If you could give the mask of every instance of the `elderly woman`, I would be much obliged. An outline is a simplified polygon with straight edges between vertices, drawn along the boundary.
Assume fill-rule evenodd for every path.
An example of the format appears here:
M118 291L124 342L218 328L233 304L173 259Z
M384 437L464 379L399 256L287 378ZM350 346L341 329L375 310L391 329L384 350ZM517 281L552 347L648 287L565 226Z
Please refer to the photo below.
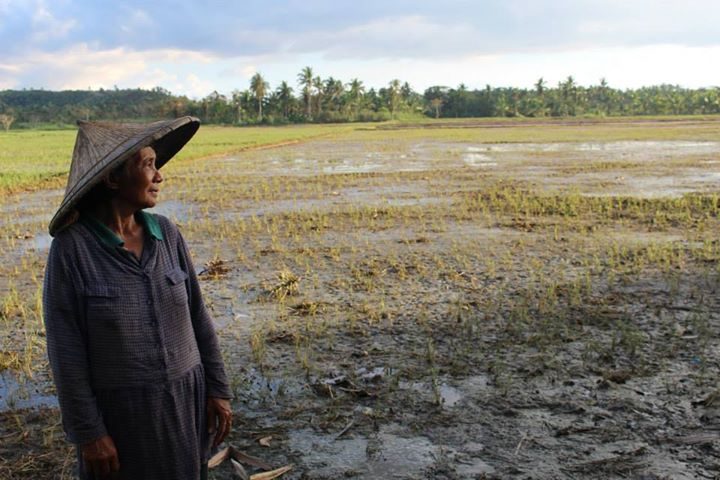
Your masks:
M50 225L52 241L45 277L44 306L48 353L60 404L63 425L69 440L77 446L80 479L118 478L130 480L197 480L206 476L211 443L217 446L226 436L231 425L230 391L212 321L205 306L186 244L177 227L165 217L143 211L156 205L163 177L158 169L178 152L200 127L196 118L188 117L143 125L81 122L65 197Z

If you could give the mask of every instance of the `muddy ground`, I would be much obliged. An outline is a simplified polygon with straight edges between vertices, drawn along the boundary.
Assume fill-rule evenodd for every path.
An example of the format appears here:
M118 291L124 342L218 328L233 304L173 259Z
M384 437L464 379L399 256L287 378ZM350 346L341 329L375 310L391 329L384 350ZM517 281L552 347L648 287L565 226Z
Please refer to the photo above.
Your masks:
M422 139L393 140L363 134L167 167L166 188L157 211L176 220L190 244L208 304L214 315L235 394L236 424L228 443L275 466L295 465L283 478L325 479L630 478L647 479L720 478L720 392L718 388L720 249L718 238L720 143L708 141L624 141L500 144ZM73 454L64 442L43 351L42 330L36 301L50 239L42 232L63 192L44 191L2 201L5 237L2 344L5 367L0 385L0 478L69 478ZM229 462L211 471L211 479L233 478Z

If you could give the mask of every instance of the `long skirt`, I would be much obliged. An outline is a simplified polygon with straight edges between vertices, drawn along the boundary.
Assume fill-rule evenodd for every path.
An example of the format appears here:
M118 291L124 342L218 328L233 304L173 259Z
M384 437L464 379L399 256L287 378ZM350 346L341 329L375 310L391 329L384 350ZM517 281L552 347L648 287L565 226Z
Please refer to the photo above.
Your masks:
M201 467L209 458L211 438L207 431L206 405L207 401L203 366L198 365L178 379L171 382L119 390L102 390L95 392L108 433L113 440L118 452L120 467L119 479L126 480L197 480L201 478ZM94 480L91 472L86 472L78 446L78 466L79 478L83 480Z

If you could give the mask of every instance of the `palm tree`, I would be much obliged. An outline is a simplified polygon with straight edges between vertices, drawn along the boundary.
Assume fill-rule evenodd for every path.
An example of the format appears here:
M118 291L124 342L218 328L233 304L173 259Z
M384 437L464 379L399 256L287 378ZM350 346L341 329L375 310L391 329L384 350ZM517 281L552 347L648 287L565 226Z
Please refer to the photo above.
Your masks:
M435 118L439 118L441 113L442 106L446 103L447 96L447 87L437 86L433 86L426 89L423 95L426 102L430 104L435 114Z
M242 94L243 93L236 89L231 92L231 103L234 109L235 117L235 123L239 125L242 121L242 110L244 104L242 100Z
M344 84L339 80L334 79L333 77L330 77L324 81L324 98L328 105L331 111L340 112L340 105L344 91Z
M610 94L611 90L605 77L601 77L599 86L595 87L591 87L590 92L592 105L594 108L596 113L601 113L605 115L609 115L611 104L611 96Z
M405 107L410 110L422 111L422 106L420 101L420 97L412 89L412 88L406 80L403 84L400 90L401 99Z
M251 79L250 88L258 103L258 120L261 121L263 116L262 112L263 100L269 88L269 83L264 79L260 73L256 73Z
M253 95L248 89L241 91L235 89L232 93L232 98L231 102L235 110L236 123L241 124L243 120L244 113L246 113L248 108L251 104L253 99Z
M430 102L435 112L435 117L437 120L440 116L440 110L443 104L443 99L439 97L435 97L430 100Z
M315 91L316 107L316 111L319 118L321 112L323 96L323 82L320 76L315 76L312 81Z
M14 116L6 114L0 114L0 125L4 128L6 132L9 131L10 128L15 119Z
M468 105L470 96L467 87L464 83L460 83L455 93L456 101L455 109L456 117L463 117L467 116Z
M275 93L280 104L284 118L287 119L289 115L290 106L291 106L293 98L293 89L288 85L286 81L282 81Z
M577 100L577 85L574 80L573 76L568 76L565 82L561 82L559 85L562 95L564 106L564 114L574 116L576 112Z
M401 85L400 80L394 78L389 84L388 96L389 104L391 112L391 118L395 119L395 113L400 103L401 97Z
M311 105L312 95L312 89L314 85L314 79L313 75L314 73L311 67L305 66L298 75L298 84L302 87L303 99L305 103L306 107L306 115L309 120L312 116L312 109Z
M355 111L354 116L357 117L363 98L365 92L365 88L362 81L356 78L354 78L348 83L350 103L351 103Z

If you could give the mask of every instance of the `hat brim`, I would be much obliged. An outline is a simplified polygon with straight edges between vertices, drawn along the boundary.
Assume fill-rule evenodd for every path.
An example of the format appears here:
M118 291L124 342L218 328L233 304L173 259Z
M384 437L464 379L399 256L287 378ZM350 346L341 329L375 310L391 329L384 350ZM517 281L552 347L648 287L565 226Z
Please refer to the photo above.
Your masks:
M60 206L49 225L49 232L52 237L63 228L71 223L68 218L83 197L102 181L105 175L124 162L145 147L152 146L156 153L156 167L160 168L173 158L196 133L200 124L198 118L187 116L168 122L157 122L162 124L156 128L149 128L147 135L133 138L121 143L106 156L98 160L96 164L67 191Z

